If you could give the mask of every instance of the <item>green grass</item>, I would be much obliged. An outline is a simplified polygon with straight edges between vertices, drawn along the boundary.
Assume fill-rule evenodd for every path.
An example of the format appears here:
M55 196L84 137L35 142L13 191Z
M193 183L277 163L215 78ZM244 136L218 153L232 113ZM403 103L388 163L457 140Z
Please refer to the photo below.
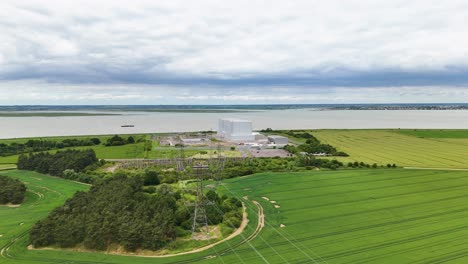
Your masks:
M459 138L468 139L468 130L424 130L417 129L413 130L399 130L396 132L406 135L418 137L423 138L450 138L457 139Z
M394 163L399 166L418 167L445 168L468 168L468 139L456 138L422 138L412 135L407 135L395 130L318 130L311 133L324 143L331 144L339 150L347 153L351 156L347 158L339 158L339 160L348 161L361 161L372 164L374 163L381 164ZM453 131L449 131L447 137L453 136ZM437 135L444 132L439 131L431 133Z
M95 150L97 157L101 159L120 159L143 158L147 156L144 148L144 144L142 141L141 143L129 144L121 146L106 146L102 145L75 147L65 148L68 149L91 149ZM80 139L99 138L103 144L106 140L113 136L109 135L102 136L78 136L56 137L34 138L10 139L0 139L0 143L10 144L14 142L19 143L24 143L31 139L41 139L53 141L62 141L65 139ZM13 156L0 157L0 164L8 164L17 163L18 157L20 155L11 155ZM151 135L136 134L132 136L136 139L143 137L149 139ZM58 150L50 150L49 153L54 153ZM120 135L125 138L131 135Z
M281 257L293 263L314 263L313 259L318 263L437 263L450 260L454 263L467 263L468 259L468 226L466 222L468 215L468 177L466 172L421 170L388 169L384 170L364 170L311 172L284 174L274 174L266 173L239 179L230 180L229 188L240 196L247 195L263 204L267 218L267 227L262 234L263 239L256 239L254 245L270 263L286 263ZM255 257L255 253L246 249L238 250L243 258ZM261 197L267 197L282 207L276 209ZM279 228L280 224L285 224L285 228Z
M27 187L26 198L19 208L12 208L0 206L0 240L0 247L2 247L14 239L26 234L33 224L38 220L46 217L51 210L63 204L65 200L73 195L77 191L83 191L88 189L89 187L85 185L54 177L46 176L38 173L25 171L18 171L0 171L0 175L4 175L21 180ZM0 263L4 263L6 259L0 256ZM22 241L27 241L27 236L22 238ZM22 263L20 261L9 263ZM22 252L26 248L21 248Z
M468 259L468 223L468 177L466 172L459 171L388 169L370 170L313 171L297 173L265 173L229 180L219 187L224 192L239 197L246 196L261 203L265 211L266 226L250 244L244 244L227 253L222 250L236 244L234 240L202 253L161 259L116 256L97 253L81 253L65 251L29 251L25 249L27 238L22 238L10 249L8 258L0 258L0 263L270 263L438 263L446 261L453 263L466 263ZM47 176L34 175L43 181L33 181L38 191L47 191L44 199L40 201L32 199L23 206L29 210L25 212L10 208L1 208L0 233L7 231L10 238L1 240L3 244L28 228L18 224L47 213L53 206L45 201L63 202L63 198L43 187L63 192L64 188L71 190L69 181L65 186L51 180ZM21 176L21 172L7 172L11 175L32 183L31 176ZM247 235L256 224L255 217L250 217ZM251 216L255 214L254 204L246 202ZM262 196L275 201L281 208L276 208ZM217 256L222 252L222 257Z

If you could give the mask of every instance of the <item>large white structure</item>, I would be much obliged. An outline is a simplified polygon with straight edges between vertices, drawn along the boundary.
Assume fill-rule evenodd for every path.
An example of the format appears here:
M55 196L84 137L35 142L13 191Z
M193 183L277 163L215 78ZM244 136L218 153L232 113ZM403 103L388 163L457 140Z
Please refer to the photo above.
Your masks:
M255 141L255 136L252 132L252 121L237 119L227 118L225 119L219 119L219 123L217 135L222 138L227 140L236 141Z

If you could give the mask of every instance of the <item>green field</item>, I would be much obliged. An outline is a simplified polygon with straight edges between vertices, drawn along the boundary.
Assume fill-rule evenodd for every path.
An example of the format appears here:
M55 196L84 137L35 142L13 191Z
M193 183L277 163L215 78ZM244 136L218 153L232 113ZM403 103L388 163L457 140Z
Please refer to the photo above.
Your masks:
M468 130L427 130L416 129L412 130L399 130L396 132L406 135L414 136L422 138L452 138L456 139L459 138L463 138L467 139L468 137Z
M322 142L330 144L339 150L350 154L349 158L339 159L345 161L361 161L372 164L375 163L384 165L388 163L395 163L399 166L412 167L443 168L468 168L468 138L462 138L466 131L439 131L435 130L425 131L372 130L319 130L310 132ZM424 139L420 135L425 135Z
M81 253L65 251L30 251L26 249L28 237L22 237L6 252L0 258L0 263L439 263L443 262L464 263L468 262L468 222L468 176L466 172L457 171L391 169L371 170L311 171L299 173L265 173L229 180L219 187L221 191L239 197L248 196L247 206L251 221L242 236L248 236L256 225L256 208L250 201L255 200L261 203L265 211L266 226L255 239L231 250L241 238L234 239L202 253L168 258L149 258L116 256L97 253ZM11 171L0 173L24 180L31 190L43 194L42 198L28 191L28 200L19 209L0 207L0 234L4 235L0 240L0 249L13 238L22 235L34 221L45 216L52 208L60 204L75 191L86 189L83 185L33 173ZM279 208L261 197L276 201Z
M179 155L179 149L172 147L159 147L158 141L153 141L153 147L151 151L145 151L145 143L143 142L133 144L129 144L121 146L107 146L101 145L77 147L70 147L70 149L91 149L95 150L97 157L101 159L130 159L139 158L137 159L146 158L153 159L157 158L160 159L173 158L177 155ZM103 136L86 136L64 137L46 137L41 139L53 141L61 141L65 139L87 139L95 137L100 139L102 143L105 142L112 136L108 135ZM0 156L0 164L13 164L17 163L18 157L20 155L13 155L11 156ZM191 157L197 155L202 150L210 151L208 146L207 148L195 149L186 148L184 151L186 157ZM22 139L0 139L0 143L10 144L14 142L17 143L24 143L31 139L40 139L38 138L26 138ZM230 157L237 157L241 155L238 151L224 150L223 155ZM137 139L143 137L147 139L151 139L151 135L135 134L137 135L132 135ZM50 150L49 153L54 153L58 150ZM121 135L127 137L131 135ZM209 154L204 156L209 157Z

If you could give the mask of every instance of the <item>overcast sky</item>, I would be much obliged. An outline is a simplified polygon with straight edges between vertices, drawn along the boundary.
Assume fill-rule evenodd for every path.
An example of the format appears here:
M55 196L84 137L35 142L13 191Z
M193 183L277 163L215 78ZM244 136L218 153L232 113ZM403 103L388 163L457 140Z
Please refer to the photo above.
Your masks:
M258 1L254 0L218 1L175 1L118 1L114 0L46 1L1 0L0 8L0 104L249 104L272 103L375 103L398 102L468 102L468 0L426 0L400 1L396 0Z

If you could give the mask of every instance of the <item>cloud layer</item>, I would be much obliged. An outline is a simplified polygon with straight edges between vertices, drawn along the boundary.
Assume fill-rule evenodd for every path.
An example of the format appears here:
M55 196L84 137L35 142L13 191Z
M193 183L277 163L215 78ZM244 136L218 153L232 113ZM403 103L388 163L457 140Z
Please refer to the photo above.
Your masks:
M414 87L414 91L426 91L426 97L439 87L459 92L468 86L468 35L466 29L468 14L468 2L455 0L441 1L430 0L400 1L371 0L367 1L305 1L207 1L73 1L5 0L0 3L0 90L33 85L40 91L54 91L54 97L69 97L68 102L89 96L116 97L120 88L123 94L151 98L156 102L171 101L183 96L195 102L214 96L213 100L222 101L242 93L237 101L291 101L294 97L314 99L327 93L333 101L343 97L337 91L350 90L365 96L367 89L382 87L381 92L396 89L402 94ZM0 97L0 103L22 102L21 94L13 98ZM181 93L171 95L169 87ZM284 93L279 93L278 89L290 89ZM34 102L33 96L24 101Z

